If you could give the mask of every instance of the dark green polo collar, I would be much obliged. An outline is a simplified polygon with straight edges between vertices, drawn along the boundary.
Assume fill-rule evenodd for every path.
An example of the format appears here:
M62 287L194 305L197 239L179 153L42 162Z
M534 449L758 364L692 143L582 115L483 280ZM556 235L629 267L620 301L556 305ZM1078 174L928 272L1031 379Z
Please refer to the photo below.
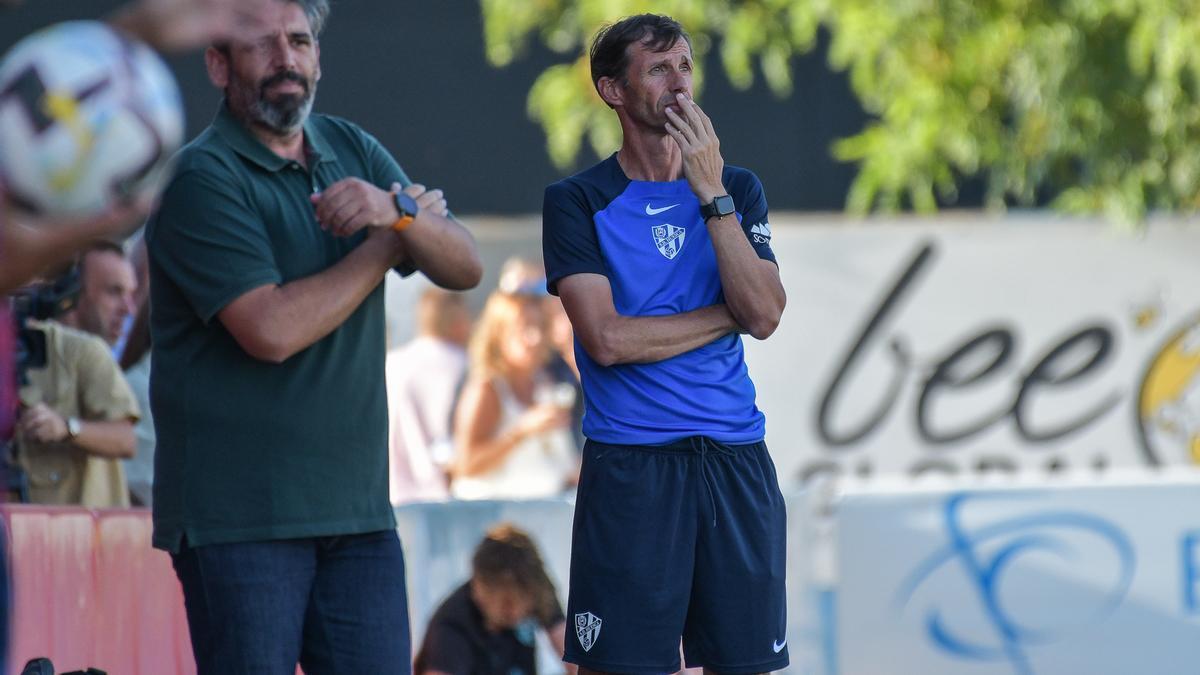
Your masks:
M246 159L269 171L279 171L291 164L290 160L281 157L267 147L247 129L241 123L229 110L227 105L223 100L212 126L232 149ZM326 161L334 161L335 155L322 134L317 129L311 114L304 124L303 131L311 167Z

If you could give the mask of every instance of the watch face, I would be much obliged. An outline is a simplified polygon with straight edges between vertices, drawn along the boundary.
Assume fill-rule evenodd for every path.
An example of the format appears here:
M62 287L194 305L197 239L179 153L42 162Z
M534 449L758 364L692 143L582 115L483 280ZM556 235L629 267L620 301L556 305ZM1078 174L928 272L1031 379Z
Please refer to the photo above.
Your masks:
M402 192L398 192L395 196L395 200L398 210L401 212L401 216L415 216L419 210L418 205L412 197Z
M714 217L722 217L735 213L735 206L732 197L728 195L723 195L715 198L712 202L702 205L701 210L702 216L706 219Z

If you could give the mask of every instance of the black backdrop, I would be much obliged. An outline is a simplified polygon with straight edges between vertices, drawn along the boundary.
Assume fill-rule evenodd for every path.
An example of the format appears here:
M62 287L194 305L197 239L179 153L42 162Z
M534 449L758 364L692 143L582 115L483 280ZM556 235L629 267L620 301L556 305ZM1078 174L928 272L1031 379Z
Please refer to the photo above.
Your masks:
M536 47L505 69L492 68L484 59L479 5L476 1L414 2L407 0L345 0L334 3L333 15L322 38L322 77L315 110L348 117L379 137L415 180L445 189L452 208L462 214L526 214L540 211L542 188L563 175L548 160L541 129L526 116L526 95L537 74L557 57ZM706 88L700 101L715 122L726 161L751 168L761 177L773 210L839 210L855 169L835 161L828 151L833 140L861 129L867 118L850 92L844 74L829 71L822 48L793 62L795 91L787 100L774 97L760 80L749 92L732 88L711 51L706 68ZM0 52L36 28L69 18L97 18L119 3L112 0L28 0L14 9L0 10ZM189 138L210 122L220 96L204 74L201 52L196 51L170 59L186 99ZM597 160L586 147L577 169Z

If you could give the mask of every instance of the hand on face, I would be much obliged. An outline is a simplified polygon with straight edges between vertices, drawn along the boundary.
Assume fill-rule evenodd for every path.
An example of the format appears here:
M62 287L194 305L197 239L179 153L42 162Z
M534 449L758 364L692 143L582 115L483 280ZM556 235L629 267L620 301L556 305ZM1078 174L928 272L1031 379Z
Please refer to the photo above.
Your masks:
M690 186L703 205L726 193L721 181L723 166L723 159L720 153L719 140L709 118L691 98L680 92L676 97L676 104L666 108L667 121L666 130L682 151L683 169Z

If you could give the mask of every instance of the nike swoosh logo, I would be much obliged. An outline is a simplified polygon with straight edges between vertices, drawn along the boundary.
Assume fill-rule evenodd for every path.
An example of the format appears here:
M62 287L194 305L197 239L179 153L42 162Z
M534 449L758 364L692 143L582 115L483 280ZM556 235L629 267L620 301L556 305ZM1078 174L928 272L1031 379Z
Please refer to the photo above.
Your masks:
M654 216L674 208L681 204L674 204L666 207L660 208L652 208L648 202L645 208L645 212L647 215Z
M787 641L786 639L782 642L773 642L773 649L775 653L780 653L786 645Z

